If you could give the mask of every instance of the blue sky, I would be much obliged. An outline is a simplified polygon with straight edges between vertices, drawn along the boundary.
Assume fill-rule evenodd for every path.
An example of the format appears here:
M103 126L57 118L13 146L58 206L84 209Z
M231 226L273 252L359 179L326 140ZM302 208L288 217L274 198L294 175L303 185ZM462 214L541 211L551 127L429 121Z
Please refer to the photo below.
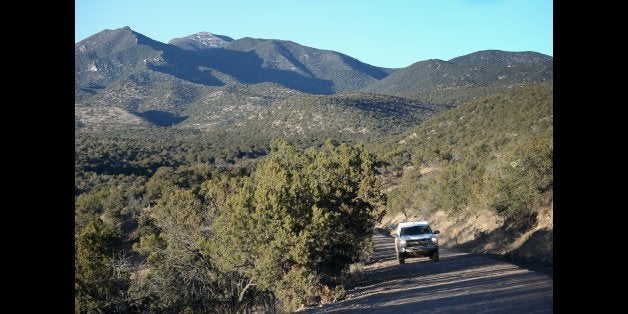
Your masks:
M309 0L225 0L221 1L205 0L168 0L75 0L75 42L79 41L105 29L115 29L126 26L153 39L166 42L173 38L186 36L201 31L230 36L235 39L246 37L280 39L289 40L311 47L338 51L373 65L385 67L404 67L418 61L430 59L449 59L480 50L495 49L514 51L536 51L553 56L553 2L549 0Z

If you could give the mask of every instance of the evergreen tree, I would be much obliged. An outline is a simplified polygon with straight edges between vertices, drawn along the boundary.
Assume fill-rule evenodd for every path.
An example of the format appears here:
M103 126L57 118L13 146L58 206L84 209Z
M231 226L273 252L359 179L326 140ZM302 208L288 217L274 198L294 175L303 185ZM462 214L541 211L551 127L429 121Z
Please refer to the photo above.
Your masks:
M104 312L118 312L126 310L125 299L125 293L128 286L128 274L123 267L117 266L117 261L121 258L120 251L121 238L117 231L107 226L100 219L95 218L84 227L76 238L75 245L75 303L76 311L81 313Z
M277 297L283 310L293 310L319 296L324 286L337 284L335 279L348 269L349 265L359 260L360 254L370 241L371 229L383 214L379 209L385 200L376 177L376 164L374 158L362 146L335 145L329 140L320 150L312 149L302 152L282 140L272 142L270 154L258 166L250 178L244 180L244 188L227 201L226 208L218 218L215 227L217 237L213 248L219 255L222 270L229 272L235 272L248 279L246 287L254 287L258 291L265 291Z

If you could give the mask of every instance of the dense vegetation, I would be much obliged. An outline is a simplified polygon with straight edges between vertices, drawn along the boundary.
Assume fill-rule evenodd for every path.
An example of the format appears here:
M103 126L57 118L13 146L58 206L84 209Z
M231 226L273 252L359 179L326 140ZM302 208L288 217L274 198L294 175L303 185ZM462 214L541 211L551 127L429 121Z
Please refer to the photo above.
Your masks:
M268 156L250 170L238 167L217 167L204 163L185 163L177 167L160 167L147 181L145 175L112 176L105 182L96 182L76 198L76 306L79 311L157 311L161 312L200 311L235 312L254 308L266 310L293 310L305 304L332 300L341 296L343 291L342 281L351 264L360 261L371 246L370 230L381 217L385 199L378 182L376 158L360 146L338 145L328 141L319 148L300 150L284 141L273 141Z

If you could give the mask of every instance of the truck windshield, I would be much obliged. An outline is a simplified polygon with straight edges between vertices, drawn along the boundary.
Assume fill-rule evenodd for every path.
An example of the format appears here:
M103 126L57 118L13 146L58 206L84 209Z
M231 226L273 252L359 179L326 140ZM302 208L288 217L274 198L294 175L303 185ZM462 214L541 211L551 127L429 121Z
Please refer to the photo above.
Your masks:
M431 233L429 226L411 226L413 227L409 227L401 229L400 236L418 235Z

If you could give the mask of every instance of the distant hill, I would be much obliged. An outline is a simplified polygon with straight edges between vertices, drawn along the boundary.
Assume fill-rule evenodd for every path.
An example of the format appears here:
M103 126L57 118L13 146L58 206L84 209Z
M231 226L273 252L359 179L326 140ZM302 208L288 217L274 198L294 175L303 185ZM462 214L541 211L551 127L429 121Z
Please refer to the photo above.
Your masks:
M413 98L424 102L444 104L460 104L473 99L493 93L501 89L521 86L532 83L544 82L553 80L553 58L548 56L533 52L510 52L491 50L473 53L446 61L436 59L417 62L405 68L397 70L389 76L362 89L361 91Z
M226 132L230 137L247 138L262 137L266 139L281 137L319 141L329 138L341 139L348 141L372 141L387 136L401 133L418 122L426 119L435 113L450 108L445 106L426 105L419 102L399 97L361 93L349 93L330 96L322 96L306 95L290 97L277 102L246 119L227 128Z
M450 62L460 65L480 65L478 64L491 65L506 66L518 64L539 64L552 61L552 57L540 53L528 51L524 52L512 52L497 50L484 50L451 59Z
M246 118L274 102L301 93L274 83L244 84L232 82L225 86L215 87L191 83L163 73L146 70L111 85L82 104L76 104L80 108L117 108L120 114L126 113L139 117L152 125L169 127L181 124L186 128L193 128L206 131L227 126ZM84 122L80 127L101 128L105 125L90 122L102 122L101 119L88 117L87 113L98 112L91 110L81 110L76 119ZM108 122L107 128L143 127L144 124L130 124L126 123L117 127ZM120 121L116 119L111 121Z

